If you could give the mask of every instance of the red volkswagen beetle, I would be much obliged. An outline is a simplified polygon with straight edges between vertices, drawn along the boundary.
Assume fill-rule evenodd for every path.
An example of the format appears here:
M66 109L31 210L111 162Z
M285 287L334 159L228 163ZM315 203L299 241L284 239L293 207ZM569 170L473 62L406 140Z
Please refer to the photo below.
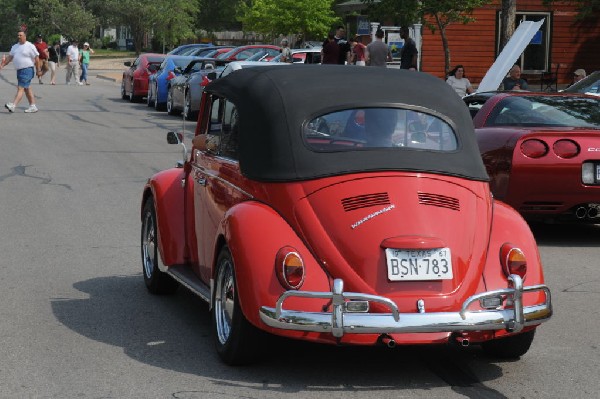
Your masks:
M124 62L124 65L128 67L123 73L121 85L121 97L124 99L128 99L132 102L139 101L148 94L148 77L157 71L165 56L164 54L145 53L140 55L134 62L128 61Z
M492 197L468 110L446 83L426 74L385 69L336 66L293 65L243 69L208 84L204 91L195 135L181 165L150 177L143 192L141 212L141 248L144 282L151 293L171 293L182 283L210 304L216 349L225 363L234 365L253 361L264 346L259 343L268 334L334 345L387 345L458 343L463 346L480 343L487 352L501 357L518 357L528 351L537 327L552 316L550 292L545 283L539 255L531 230L515 210ZM168 134L170 143L181 143L182 134Z
M504 92L475 94L464 99L472 111L477 139L487 171L491 179L490 184L494 196L518 210L526 219L559 222L600 223L600 98L578 94L556 93Z

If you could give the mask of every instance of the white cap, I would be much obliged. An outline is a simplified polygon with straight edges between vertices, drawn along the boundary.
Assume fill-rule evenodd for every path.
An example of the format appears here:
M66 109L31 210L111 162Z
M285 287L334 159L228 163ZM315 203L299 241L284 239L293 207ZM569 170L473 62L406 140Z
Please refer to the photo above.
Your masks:
M86 42L85 41L84 46L88 46L89 48L89 44L90 43Z

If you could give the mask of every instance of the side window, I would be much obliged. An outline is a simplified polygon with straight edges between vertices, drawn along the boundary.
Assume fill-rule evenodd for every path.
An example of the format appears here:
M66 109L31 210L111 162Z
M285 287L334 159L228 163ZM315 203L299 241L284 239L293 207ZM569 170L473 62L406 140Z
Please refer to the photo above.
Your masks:
M238 135L239 131L238 114L234 104L224 99L215 96L211 100L211 107L210 118L205 132L207 136L207 149L218 155L236 160L238 159Z
M219 152L222 156L237 160L238 158L238 143L239 127L237 110L234 104L226 100L224 102L222 133Z

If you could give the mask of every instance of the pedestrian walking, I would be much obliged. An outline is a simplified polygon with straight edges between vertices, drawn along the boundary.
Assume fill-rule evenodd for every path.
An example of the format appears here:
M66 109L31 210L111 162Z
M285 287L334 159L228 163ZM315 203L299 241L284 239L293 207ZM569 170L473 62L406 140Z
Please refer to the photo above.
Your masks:
M365 66L366 64L365 51L366 53L366 46L359 40L361 40L359 36L356 36L350 40L351 52L351 63L358 66Z
M37 34L36 40L34 44L39 54L39 61L37 66L37 76L39 80L39 84L43 84L42 78L49 69L48 60L49 62L49 52L47 43L43 41L43 38L41 34Z
M330 32L327 38L324 42L321 51L321 64L338 64L340 49L338 45L335 41L335 36L334 32Z
M82 85L79 79L80 78L79 71L80 56L78 46L78 42L75 38L71 43L67 50L66 56L67 60L66 75L66 85L70 84L71 78L75 78L74 79L77 85Z
M29 103L29 107L24 111L27 113L34 113L38 111L35 101L35 97L30 84L35 75L35 69L39 62L39 54L36 48L32 43L27 41L26 34L23 30L17 32L18 42L12 47L8 56L4 57L0 65L0 70L12 61L17 72L17 92L14 98L13 102L9 102L4 105L10 113L14 112L17 106L21 100L24 93Z
M50 77L51 81L50 80L51 85L56 85L56 72L60 65L60 45L58 41L55 41L52 46L48 48L49 57L48 59L48 63L51 75Z
M89 85L88 78L88 69L90 62L90 54L94 54L94 50L90 46L88 42L84 42L83 48L80 52L81 66L82 74L81 72L80 82Z
M281 60L282 62L291 63L293 62L293 59L291 50L289 47L288 43L288 39L284 38L281 42L281 47L282 47L281 51L282 57L281 55Z

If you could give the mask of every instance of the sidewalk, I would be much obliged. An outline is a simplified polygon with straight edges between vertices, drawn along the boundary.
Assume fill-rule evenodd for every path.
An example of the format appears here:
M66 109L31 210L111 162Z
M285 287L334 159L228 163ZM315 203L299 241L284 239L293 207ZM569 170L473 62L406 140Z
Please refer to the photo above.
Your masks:
M133 62L135 58L98 58L92 57L90 60L89 73L96 74L96 78L108 80L115 82L121 82L123 71L127 68L124 64L124 62L129 61Z

